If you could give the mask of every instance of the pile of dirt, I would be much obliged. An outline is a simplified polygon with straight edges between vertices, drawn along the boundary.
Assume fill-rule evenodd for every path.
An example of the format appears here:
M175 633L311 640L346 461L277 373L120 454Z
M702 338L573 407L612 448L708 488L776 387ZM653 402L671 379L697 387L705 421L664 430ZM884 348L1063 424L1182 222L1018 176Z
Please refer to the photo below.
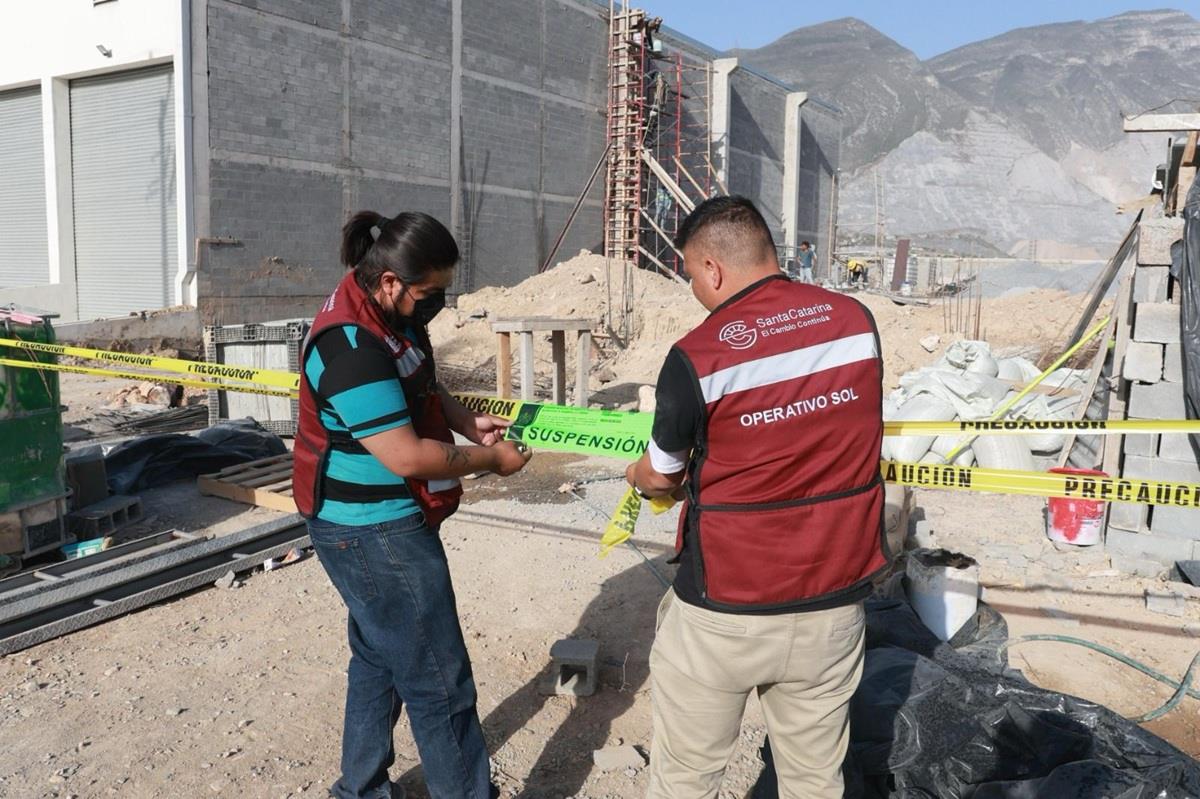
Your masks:
M613 261L611 280L606 279L606 258L583 250L577 256L512 287L489 287L459 297L456 309L444 311L429 328L439 362L494 377L497 342L490 325L496 320L524 316L541 316L586 319L593 323L592 391L611 383L652 383L670 346L705 317L706 311L694 300L689 287L654 272L632 270L631 335L623 348L606 328L606 310L610 305L609 289L611 285L612 327L619 334L624 327L622 304L623 266ZM541 384L549 381L553 372L548 333L535 334L535 374ZM567 336L568 382L573 378L577 343ZM519 373L520 356L519 337L513 336L514 381Z
M614 307L613 329L622 330L622 265L613 262L611 280L606 280L606 258L583 250L576 256L513 287L490 287L459 297L457 308L442 313L429 330L440 362L457 372L473 374L479 386L494 385L497 342L489 324L495 320L520 316L573 317L593 321L592 392L608 385L653 384L669 347L707 315L687 286L654 272L633 269L631 335L623 348L605 329L605 308ZM1061 348L1085 301L1083 295L1057 290L1038 289L982 300L981 335L999 354L1021 354L1036 361L1043 353ZM947 344L969 336L948 333L944 309L936 299L931 306L898 305L883 295L858 294L858 298L875 314L884 345L886 387L894 387L901 374L932 362ZM552 374L549 334L535 334L535 375L540 385L548 385ZM575 342L568 337L568 383L572 382L576 355ZM519 373L520 349L514 336L513 346L514 382ZM918 343L928 336L940 337L933 354Z

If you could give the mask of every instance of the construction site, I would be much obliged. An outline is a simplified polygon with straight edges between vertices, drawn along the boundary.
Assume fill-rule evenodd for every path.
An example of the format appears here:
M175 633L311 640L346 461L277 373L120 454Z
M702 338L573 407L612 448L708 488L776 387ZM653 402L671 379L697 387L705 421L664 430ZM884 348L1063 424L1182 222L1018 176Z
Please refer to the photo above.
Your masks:
M644 797L654 759L651 665L660 601L675 579L678 512L643 508L625 472L648 448L660 371L673 345L707 320L675 241L687 216L709 198L740 194L762 211L783 276L812 283L858 302L874 316L883 370L881 469L887 561L866 598L864 673L849 706L849 749L841 769L847 797L1200 797L1200 255L1200 113L1146 112L1108 121L1158 154L1141 193L1112 208L1123 234L1086 250L1038 253L1038 233L981 254L898 229L878 168L867 222L838 225L849 115L830 98L689 38L643 8L584 0L418 3L282 0L183 0L168 18L141 0L116 0L69 22L63 42L87 42L87 59L38 64L28 75L0 55L0 442L0 687L0 797L325 796L339 776L348 670L347 606L317 557L293 489L307 343L319 310L346 270L337 257L342 225L358 210L424 211L447 226L460 255L445 307L427 327L440 385L466 408L499 416L534 457L517 474L468 473L461 506L440 528L475 684L492 783L504 797ZM751 697L719 797L779 797L762 702ZM392 795L432 796L408 715L398 717Z

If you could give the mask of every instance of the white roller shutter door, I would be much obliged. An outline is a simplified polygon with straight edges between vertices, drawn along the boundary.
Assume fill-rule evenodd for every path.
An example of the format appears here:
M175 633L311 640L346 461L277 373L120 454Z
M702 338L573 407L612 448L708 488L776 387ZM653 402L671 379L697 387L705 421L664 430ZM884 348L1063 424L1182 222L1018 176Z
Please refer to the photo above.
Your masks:
M48 242L41 100L40 89L32 89L0 93L0 288L49 284Z
M70 90L72 171L77 284L80 319L98 318L169 306L175 302L174 282L177 269L176 181L173 80L170 66L73 81Z

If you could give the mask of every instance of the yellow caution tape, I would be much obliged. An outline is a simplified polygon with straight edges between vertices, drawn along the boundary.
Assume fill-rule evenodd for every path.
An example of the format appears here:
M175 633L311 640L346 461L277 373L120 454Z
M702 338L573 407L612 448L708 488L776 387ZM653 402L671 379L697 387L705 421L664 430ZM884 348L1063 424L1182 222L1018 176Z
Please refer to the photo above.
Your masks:
M139 354L126 353L4 338L0 338L0 347L10 347L30 351L42 352L91 360L96 360L195 376L199 378L211 377L266 385L295 390L299 387L299 374L281 371Z
M295 397L294 392L278 389L241 384L230 384L179 377L168 374L156 374L49 363L19 360L0 357L0 365L70 373L105 376L142 382L147 381L181 385L209 390L227 391L281 397Z
M622 497L602 535L600 557L607 557L613 548L623 543L632 536L641 509L641 500L631 485Z
M890 436L943 435L966 433L981 435L1018 435L1062 432L1101 435L1110 435L1140 433L1185 433L1200 434L1200 420L1048 420L1007 419L1003 420L959 421L890 421L884 423L884 434Z
M1152 505L1165 505L1187 508L1200 508L1200 484L1149 480L1124 477L1109 477L993 469L937 464L928 464L881 461L881 472L885 481L902 485L936 489L962 490Z
M663 513L672 508L676 504L676 500L669 495L660 497L652 498L649 502L652 512L656 515Z

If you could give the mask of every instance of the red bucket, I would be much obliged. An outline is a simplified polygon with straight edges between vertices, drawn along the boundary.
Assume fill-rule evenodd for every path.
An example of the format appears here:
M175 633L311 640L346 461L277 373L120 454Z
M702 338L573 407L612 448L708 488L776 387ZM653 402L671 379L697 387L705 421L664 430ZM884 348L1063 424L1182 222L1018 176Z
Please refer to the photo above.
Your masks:
M1047 499L1047 519L1046 524L1047 536L1052 541L1080 546L1090 546L1101 543L1106 502L1073 498L1052 497ZM1107 477L1105 472L1094 470L1064 468L1053 468L1048 471L1053 474Z

